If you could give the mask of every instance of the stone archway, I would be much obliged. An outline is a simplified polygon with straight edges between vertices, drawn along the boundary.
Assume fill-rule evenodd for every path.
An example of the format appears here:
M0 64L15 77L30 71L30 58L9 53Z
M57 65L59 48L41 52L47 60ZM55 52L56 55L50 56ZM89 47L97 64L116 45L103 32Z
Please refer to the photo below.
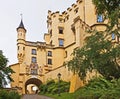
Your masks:
M31 84L33 84L37 86L37 87L41 86L39 85L43 83L38 79L36 78L31 78L27 80L25 84L25 94L27 94L27 86Z

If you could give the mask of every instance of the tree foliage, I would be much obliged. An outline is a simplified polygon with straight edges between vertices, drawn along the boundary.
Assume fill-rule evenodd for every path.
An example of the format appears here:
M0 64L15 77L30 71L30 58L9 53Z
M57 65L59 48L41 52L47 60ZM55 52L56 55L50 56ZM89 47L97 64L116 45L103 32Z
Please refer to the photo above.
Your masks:
M97 70L98 72L104 76L109 79L112 77L119 78L120 76L120 67L118 63L118 61L120 58L120 47L119 45L115 45L109 40L104 38L106 37L105 33L100 33L102 32L93 31L95 32L92 32L91 36L87 37L86 39L86 43L82 48L78 49L77 49L73 52L73 56L74 56L72 60L70 60L67 64L70 70L71 70L75 73L78 73L80 77L86 77L86 75L88 71L92 72L93 69Z
M73 59L69 61L66 63L70 71L71 69L73 72L78 74L81 78L85 78L88 71L91 72L93 71L91 70L96 70L102 75L108 79L115 78L119 78L120 76L120 68L118 60L120 60L120 46L118 42L117 43L112 41L111 38L111 34L113 33L118 37L120 37L120 1L118 0L93 0L93 4L94 3L96 8L96 12L99 14L101 14L104 16L104 20L107 20L108 23L106 25L106 30L104 31L91 30L90 33L91 33L90 36L86 37L84 46L73 51Z
M12 69L11 68L7 66L8 59L4 56L2 52L0 52L0 88L4 86L1 85L5 84L3 85L7 84L7 80L12 81L13 81L10 76L11 73L14 73Z
M96 11L98 14L102 14L104 16L104 20L108 19L106 20L108 20L107 26L108 26L107 30L109 30L106 32L113 32L118 35L119 35L120 31L119 33L120 29L120 0L92 0L94 5L95 5L96 9Z

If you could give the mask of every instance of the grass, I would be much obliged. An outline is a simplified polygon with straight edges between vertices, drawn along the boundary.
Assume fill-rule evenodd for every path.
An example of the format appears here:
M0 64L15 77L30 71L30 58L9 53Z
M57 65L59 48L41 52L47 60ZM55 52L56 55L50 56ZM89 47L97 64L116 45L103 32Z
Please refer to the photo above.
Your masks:
M90 91L88 92L88 91L86 92L86 89L83 88L80 88L80 89L73 93L68 93L68 92L65 92L65 93L60 93L60 96L56 93L56 94L49 94L50 93L42 94L54 98L54 99L78 99L79 96L83 97L86 96L87 97L88 96L88 97L91 96L94 93ZM87 99L87 98L83 98L83 99ZM86 96L87 93L87 96ZM82 99L82 98L79 98ZM89 99L89 98L88 98Z

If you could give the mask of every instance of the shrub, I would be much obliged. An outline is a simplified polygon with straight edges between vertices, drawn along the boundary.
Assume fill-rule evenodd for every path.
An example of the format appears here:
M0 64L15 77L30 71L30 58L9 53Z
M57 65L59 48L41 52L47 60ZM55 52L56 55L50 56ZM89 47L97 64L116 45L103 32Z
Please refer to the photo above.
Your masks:
M60 93L67 92L69 91L70 83L68 82L62 81L61 79L60 83L56 82L53 80L48 80L46 84L42 84L39 88L40 88L40 93L44 93L42 94L47 93L55 94L58 93L58 86L60 89Z
M0 99L8 99L8 92L5 90L0 90Z
M21 96L17 93L19 92L11 91L10 91L8 95L9 98L7 99L21 99Z
M11 91L1 90L0 93L0 99L21 99L21 96L17 93L19 92Z
M46 93L47 91L47 85L46 84L42 84L42 86L41 84L39 88L41 93Z

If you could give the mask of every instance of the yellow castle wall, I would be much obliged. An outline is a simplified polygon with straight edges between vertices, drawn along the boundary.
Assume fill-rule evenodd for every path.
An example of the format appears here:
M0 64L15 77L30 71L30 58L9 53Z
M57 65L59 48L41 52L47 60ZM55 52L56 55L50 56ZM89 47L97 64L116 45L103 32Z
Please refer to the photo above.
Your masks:
M17 63L18 64L14 64L10 66L11 68L15 73L11 74L12 79L13 77L14 82L11 82L11 86L14 87L19 86L19 64Z
M18 58L19 64L11 65L11 66L16 72L16 73L11 75L14 80L15 78L15 82L12 83L12 87L18 86L23 88L21 93L25 93L25 82L29 79L33 77L34 77L34 75L27 75L26 72L26 67L29 66L30 66L32 57L36 57L38 66L43 68L43 76L38 76L40 75L35 76L36 77L42 81L42 83L44 83L49 79L57 79L57 74L60 73L62 74L61 79L67 81L71 81L70 93L71 92L73 92L81 86L83 86L83 84L77 75L72 75L74 74L67 70L69 69L62 66L64 62L69 61L73 56L71 55L74 49L79 47L79 48L83 46L85 37L88 35L86 31L86 29L90 28L92 25L92 28L97 28L95 29L102 30L106 28L100 23L97 23L97 18L94 6L92 3L92 0L77 0L75 4L71 5L68 9L60 14L59 11L55 12L48 11L48 20L47 18L48 31L49 32L44 35L45 42L42 43L38 42L32 42L26 41L26 39L25 37L27 33L26 32L22 27L22 29L20 28L17 30L18 34L17 46L19 47L18 52ZM59 46L59 39L63 39L64 41L64 46ZM33 49L36 49L37 53L36 55L31 54L31 50ZM48 58L51 59L52 59L52 65L48 64ZM59 28L63 28L63 34L60 34L59 32ZM49 50L50 51L52 52L52 56L48 56L47 54ZM98 24L100 25L95 25ZM45 69L47 68L48 70ZM74 31L75 29L75 33ZM25 46L25 50L24 48Z

